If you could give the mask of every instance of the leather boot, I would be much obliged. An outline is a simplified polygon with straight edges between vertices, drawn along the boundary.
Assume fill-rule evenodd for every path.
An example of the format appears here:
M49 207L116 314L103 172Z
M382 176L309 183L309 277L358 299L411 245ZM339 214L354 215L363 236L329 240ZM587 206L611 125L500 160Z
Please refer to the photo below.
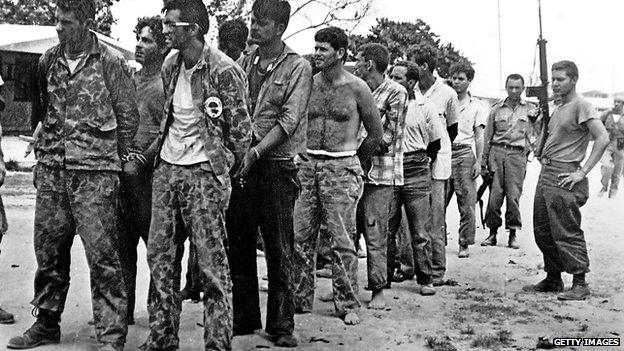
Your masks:
M7 349L28 349L47 344L58 344L60 341L60 328L59 324L60 320L60 314L58 313L42 309L38 309L37 320L22 336L15 337L10 339L7 345Z
M508 247L514 249L519 249L520 247L518 243L517 244L516 230L512 229L511 229L509 233L508 243Z
M496 237L497 233L495 231L491 231L489 235L481 244L481 246L495 246L497 245L497 241Z
M0 308L0 324L12 324L15 322L14 315Z

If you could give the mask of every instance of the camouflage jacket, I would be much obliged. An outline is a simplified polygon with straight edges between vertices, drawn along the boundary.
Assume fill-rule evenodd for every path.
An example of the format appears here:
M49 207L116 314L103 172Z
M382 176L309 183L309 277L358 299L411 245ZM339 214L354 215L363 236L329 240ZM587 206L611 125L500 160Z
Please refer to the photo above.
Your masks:
M284 158L292 158L299 153L305 153L307 140L308 103L312 87L312 69L308 61L300 56L286 45L282 53L269 68L259 92L252 119L255 139L260 140L264 138L275 125L279 124L283 129L288 137L283 143L277 146L268 153L267 157ZM249 53L237 60L245 72L249 77L258 59L256 47Z
M247 108L247 82L244 73L236 63L221 51L211 48L205 43L197 68L191 76L191 85L193 101L203 113L204 123L199 124L200 131L209 161L200 166L206 170L214 172L217 177L226 176L237 160L240 161L247 150L251 141L252 128L251 121ZM182 57L179 53L175 53L164 62L162 69L162 76L165 93L165 117L161 122L159 136L143 154L148 162L157 163L159 154L170 126L173 121L173 97L182 63Z
M34 107L34 120L42 120L42 129L35 144L35 154L38 161L52 167L63 167L67 169L121 171L121 158L127 154L137 129L139 119L136 103L136 91L131 76L131 70L118 52L100 43L95 35L91 34L93 44L85 59L79 64L74 74L70 74L63 47L59 44L46 51L39 60L37 73L38 89L35 99L40 108Z

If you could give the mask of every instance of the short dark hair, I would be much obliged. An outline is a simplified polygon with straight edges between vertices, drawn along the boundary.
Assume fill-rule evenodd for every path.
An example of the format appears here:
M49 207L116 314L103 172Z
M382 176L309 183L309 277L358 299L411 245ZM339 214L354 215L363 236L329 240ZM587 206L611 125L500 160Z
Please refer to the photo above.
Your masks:
M553 64L552 67L552 71L558 70L565 71L567 76L571 78L572 79L578 79L579 75L579 71L577 66L574 62L566 60L562 60L564 61L559 61Z
M395 67L404 67L407 69L406 74L406 79L408 80L412 80L419 81L420 78L419 71L417 64L413 62L409 61L400 61L395 64Z
M154 16L150 17L143 17L139 18L135 27L134 32L137 36L140 34L143 28L148 27L153 37L154 37L158 47L162 48L166 46L165 37L162 31L162 18L159 16Z
M220 26L218 35L220 42L224 42L229 41L235 43L239 47L245 48L248 35L249 31L245 23L242 19L236 18L225 22Z
M430 45L421 45L413 47L409 51L408 59L414 62L420 66L426 63L430 72L432 72L437 68L438 64L438 56L437 49Z
M473 67L468 63L464 62L461 62L454 64L451 66L449 71L451 76L458 73L464 73L469 81L471 81L474 79L475 71Z
M56 6L60 9L64 11L69 11L73 12L76 17L79 21L83 23L88 19L95 20L96 9L95 0L56 0Z
M164 0L164 5L162 11L163 12L170 10L180 10L180 20L196 24L199 26L198 38L202 41L209 29L209 16L206 7L201 0Z
M358 53L359 51L366 61L371 60L375 63L375 66L378 72L384 73L389 63L389 53L388 49L384 46L380 44L376 43L369 43L359 48Z
M342 48L345 50L342 60L346 62L347 57L348 43L348 38L345 32L341 29L337 27L327 27L316 32L314 38L316 42L329 43L332 48L337 51Z
M252 6L252 13L258 18L267 18L273 20L277 24L283 24L286 28L289 24L291 7L288 1L280 0L256 0Z
M510 74L506 79L505 84L506 87L509 80L521 80L523 87L525 83L523 76L522 78L522 75L516 73L512 73L514 74Z

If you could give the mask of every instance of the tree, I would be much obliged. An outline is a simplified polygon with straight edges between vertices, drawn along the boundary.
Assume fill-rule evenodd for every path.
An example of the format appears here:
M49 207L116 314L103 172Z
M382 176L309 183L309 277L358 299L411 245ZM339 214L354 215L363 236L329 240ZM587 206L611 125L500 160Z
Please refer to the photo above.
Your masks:
M0 23L32 25L55 25L53 0L0 0ZM110 37L111 27L116 21L113 17L110 9L114 2L120 0L96 0L96 16L93 30Z
M350 51L353 57L359 47L367 43L379 43L387 47L391 55L391 62L401 59L405 59L410 58L410 53L424 46L434 47L438 57L438 73L443 77L447 77L450 66L454 63L465 61L470 62L468 58L464 56L450 43L442 44L438 35L431 31L431 27L427 23L418 18L415 22L400 22L392 21L386 18L377 18L377 24L370 29L370 33L366 36L358 35L350 35Z
M326 26L332 25L341 27L349 32L353 30L370 11L372 7L373 0L291 0L291 19L297 17L301 18L303 24L298 27L291 27L284 39L288 39L302 32ZM239 17L247 18L249 17L252 0L213 0L207 7L209 12L217 21L220 24L227 19Z

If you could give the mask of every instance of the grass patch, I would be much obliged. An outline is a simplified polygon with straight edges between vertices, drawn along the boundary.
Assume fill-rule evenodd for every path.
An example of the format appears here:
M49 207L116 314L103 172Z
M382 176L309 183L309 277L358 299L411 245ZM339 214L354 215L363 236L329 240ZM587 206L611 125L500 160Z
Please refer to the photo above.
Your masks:
M469 324L466 325L460 328L460 334L465 335L473 335L475 334L475 330L473 326Z
M471 347L478 348L496 349L501 346L506 346L510 344L513 340L512 336L512 332L508 330L500 330L493 334L481 334L477 336L473 339L471 343Z
M430 336L425 337L426 345L428 348L434 351L457 351L457 349L451 342L449 336L440 337Z

